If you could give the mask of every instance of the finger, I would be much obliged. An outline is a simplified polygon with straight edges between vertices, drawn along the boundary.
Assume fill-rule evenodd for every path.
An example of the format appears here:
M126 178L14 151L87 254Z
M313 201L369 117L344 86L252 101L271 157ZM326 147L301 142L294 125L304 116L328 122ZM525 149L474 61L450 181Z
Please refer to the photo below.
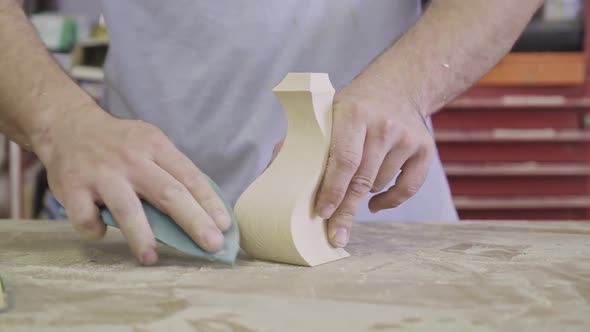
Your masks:
M186 187L154 163L148 162L143 168L142 175L143 179L134 181L135 188L140 195L152 203L157 208L169 216L196 242L205 250L210 251L217 251L223 248L223 235L212 218L199 203L193 197Z
M419 190L425 181L428 173L431 158L431 153L424 150L411 157L403 166L402 171L396 181L395 185L390 188L385 192L372 197L369 203L369 208L372 212L376 212L380 210L397 207L416 194Z
M415 151L405 148L399 144L396 144L389 152L385 157L384 161L381 165L375 180L371 189L371 193L376 193L382 191L394 178L399 172L402 166L412 155Z
M115 219L123 235L127 240L131 251L141 264L146 265L154 264L158 259L156 251L156 242L152 231L146 217L139 199L134 191L126 181L113 179L109 181L103 181L99 187L99 193L104 203L110 211Z
M316 208L318 215L325 219L329 219L342 201L347 191L350 181L360 165L363 153L363 148L366 132L365 116L359 107L350 107L336 112L335 111L332 133L332 137L328 160L322 183L318 191Z
M189 204L185 200L182 204L196 206L198 201L198 203L214 221L218 228L222 231L226 231L231 225L231 218L222 199L210 184L208 179L198 168L192 161L171 144L160 151L156 156L155 161L158 166L173 177L189 191L196 202ZM191 211L196 212L193 207ZM171 183L171 180L165 183Z
M357 171L352 178L348 187L345 197L330 219L328 225L328 235L332 245L339 247L343 247L347 245L354 216L359 205L364 196L369 192L372 187L378 171L387 153L391 148L394 133L390 122L386 121L373 130L368 131L366 140L364 146L363 158Z
M80 190L78 191L66 191L64 201L64 206L68 220L69 220L75 230L79 232L82 237L88 240L97 240L102 238L106 232L106 225L100 220L98 208L95 203L93 195L89 191Z

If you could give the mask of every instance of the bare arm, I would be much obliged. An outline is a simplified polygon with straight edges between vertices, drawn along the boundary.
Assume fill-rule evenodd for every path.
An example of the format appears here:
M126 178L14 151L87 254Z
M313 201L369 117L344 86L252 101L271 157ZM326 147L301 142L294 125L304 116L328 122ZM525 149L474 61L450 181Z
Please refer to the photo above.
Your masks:
M542 4L543 0L496 0L492 1L482 0L433 0L423 16L399 41L376 60L363 75L368 79L375 80L374 85L383 85L383 89L399 90L413 101L415 107L425 116L434 112L475 83L503 57L507 54L532 17L534 13Z
M369 209L374 212L397 207L419 192L426 179L434 152L434 142L424 122L424 118L433 113L473 84L498 62L509 50L541 4L543 0L433 0L426 12L397 42L382 54L363 72L336 95L334 105L334 123L330 156L322 185L318 194L317 211L323 217L330 218L328 233L333 245L346 246L354 214L362 198L370 192L377 194L369 202Z
M45 146L42 138L44 134L63 113L81 108L89 110L101 111L91 98L70 79L50 56L20 7L22 1L8 0L0 0L0 44L3 50L0 56L0 71L2 75L0 82L0 131L25 148L35 150L43 157L43 150Z

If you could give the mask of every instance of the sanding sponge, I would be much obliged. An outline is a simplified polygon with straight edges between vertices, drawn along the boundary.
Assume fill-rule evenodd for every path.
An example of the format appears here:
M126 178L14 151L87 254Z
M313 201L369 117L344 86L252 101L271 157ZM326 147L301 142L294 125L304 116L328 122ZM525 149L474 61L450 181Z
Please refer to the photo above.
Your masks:
M191 239L189 235L181 228L168 216L157 209L148 202L141 201L148 221L151 227L157 241L187 254L211 261L217 261L228 264L234 263L240 248L239 243L239 231L236 219L232 209L228 203L224 201L225 206L231 217L232 222L230 228L224 232L224 248L216 253L211 253L204 250L195 242ZM115 219L107 207L103 207L100 212L101 218L105 224L119 228ZM218 194L223 199L220 188L210 179L209 180L212 186Z

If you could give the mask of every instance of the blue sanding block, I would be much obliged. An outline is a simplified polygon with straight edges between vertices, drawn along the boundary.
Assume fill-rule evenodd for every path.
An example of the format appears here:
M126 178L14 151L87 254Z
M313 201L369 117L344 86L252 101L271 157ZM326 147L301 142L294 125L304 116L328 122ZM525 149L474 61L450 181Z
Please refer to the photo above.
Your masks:
M231 217L232 222L230 228L224 232L224 248L217 252L213 253L205 251L195 242L191 239L189 235L168 216L157 209L148 202L141 201L148 221L151 227L157 241L173 248L187 254L211 261L217 261L228 264L233 264L239 251L239 234L238 225L232 209L228 203L224 200L225 206ZM115 219L107 207L103 207L100 211L101 218L105 224L119 228ZM210 178L209 180L212 186L221 198L221 190Z

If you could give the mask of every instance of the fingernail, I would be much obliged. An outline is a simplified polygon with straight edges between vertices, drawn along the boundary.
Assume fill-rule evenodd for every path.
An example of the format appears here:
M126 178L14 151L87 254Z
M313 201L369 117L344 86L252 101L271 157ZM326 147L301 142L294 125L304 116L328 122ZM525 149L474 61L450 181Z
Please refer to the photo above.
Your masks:
M227 213L225 211L221 210L215 210L213 213L212 217L217 225L224 231L228 229L230 227L231 223L231 219Z
M205 235L203 239L204 245L206 250L211 251L218 251L222 249L223 247L224 238L222 234L218 229L212 228L205 234Z
M145 252L142 254L140 262L142 265L152 265L156 263L158 258L158 256L155 250L149 250Z
M320 208L319 212L319 216L324 219L329 219L332 215L335 209L335 206L332 204L328 204Z
M336 246L340 247L344 247L347 245L348 241L348 231L346 228L340 227L342 228L338 228L333 237L333 241Z

